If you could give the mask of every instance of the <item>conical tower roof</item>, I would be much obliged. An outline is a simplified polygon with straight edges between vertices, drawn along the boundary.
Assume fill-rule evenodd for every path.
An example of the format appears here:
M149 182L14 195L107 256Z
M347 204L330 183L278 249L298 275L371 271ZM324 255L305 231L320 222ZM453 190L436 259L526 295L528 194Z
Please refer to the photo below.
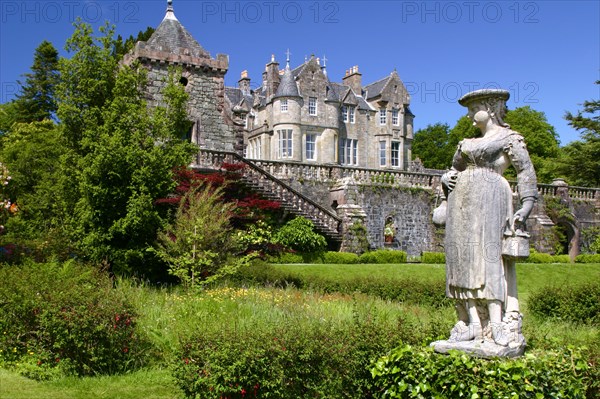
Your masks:
M283 75L281 78L278 88L273 98L286 97L301 97L294 77L289 65L289 54L288 57Z
M164 52L174 54L191 56L197 58L210 58L210 54L205 50L201 46L184 27L175 16L172 4L172 1L168 1L168 5L165 17L145 45L145 50Z

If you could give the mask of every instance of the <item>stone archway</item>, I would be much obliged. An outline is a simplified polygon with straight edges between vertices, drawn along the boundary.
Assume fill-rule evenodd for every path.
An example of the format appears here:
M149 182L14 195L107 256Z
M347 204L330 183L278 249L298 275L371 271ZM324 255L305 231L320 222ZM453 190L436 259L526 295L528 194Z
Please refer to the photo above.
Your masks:
M580 230L573 221L566 218L559 218L557 222L556 221L556 226L561 229L565 233L565 237L560 243L563 248L563 253L568 254L572 262L575 258L580 252Z

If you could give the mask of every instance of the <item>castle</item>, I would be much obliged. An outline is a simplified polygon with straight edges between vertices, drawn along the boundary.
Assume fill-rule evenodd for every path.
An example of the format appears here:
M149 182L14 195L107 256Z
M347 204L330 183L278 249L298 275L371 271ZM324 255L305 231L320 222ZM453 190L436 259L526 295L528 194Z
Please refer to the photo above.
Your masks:
M351 67L339 83L329 81L325 63L314 56L292 70L288 54L285 67L281 69L274 56L266 65L260 87L253 90L247 72L243 71L237 87L226 87L224 79L229 63L227 55L219 54L214 58L199 44L175 17L172 0L168 0L167 14L148 41L139 43L122 59L125 66L137 61L148 69L147 98L150 106L162 104L162 94L171 66L181 67L181 82L189 96L188 113L192 125L188 138L200 148L191 166L200 169L218 170L226 163L237 162L245 165L244 178L248 187L271 199L279 201L287 212L312 219L316 229L327 237L331 247L348 251L360 252L368 248L388 247L405 250L412 256L424 251L440 251L443 234L431 221L432 211L439 201L439 173L417 173L411 161L411 146L414 116L409 108L410 98L396 71L381 79L363 86L358 66ZM557 243L549 241L555 223L563 227L567 236L563 246L573 258L579 251L582 230L600 225L600 189L569 187L563 181L552 185L539 184L540 202L534 209L527 223L537 250L550 253ZM572 217L553 221L545 214L543 196L557 197ZM392 243L384 239L391 226L394 232Z
M238 152L251 159L293 161L320 164L334 164L373 168L407 169L410 163L414 116L409 109L410 98L396 71L383 78L364 86L357 65L350 68L339 84L328 79L325 63L314 56L292 70L288 59L285 68L281 69L274 56L266 65L261 86L253 90L247 72L243 71L237 87L225 87L224 78L228 68L228 57L221 54L214 58L198 43L176 18L170 1L164 19L147 42L138 42L133 51L125 57L125 64L137 60L148 66L151 85L148 92L151 105L161 102L161 91L170 64L184 67L181 82L190 96L189 115L193 125L189 138L203 148Z

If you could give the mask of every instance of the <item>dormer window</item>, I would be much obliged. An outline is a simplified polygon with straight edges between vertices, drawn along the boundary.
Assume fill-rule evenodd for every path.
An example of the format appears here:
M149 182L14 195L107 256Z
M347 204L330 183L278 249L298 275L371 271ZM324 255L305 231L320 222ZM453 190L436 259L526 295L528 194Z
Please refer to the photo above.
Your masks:
M349 121L351 123L355 123L355 107L349 107L348 111Z
M348 122L348 107L344 105L343 105L341 109L342 114L342 118L344 122Z

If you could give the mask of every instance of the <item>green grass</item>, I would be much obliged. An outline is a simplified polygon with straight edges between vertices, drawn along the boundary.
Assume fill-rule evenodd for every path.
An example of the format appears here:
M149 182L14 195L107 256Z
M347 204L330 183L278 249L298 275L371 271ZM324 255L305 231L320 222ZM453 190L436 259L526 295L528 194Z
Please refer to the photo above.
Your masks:
M273 265L278 269L300 277L311 276L318 276L326 279L339 280L347 280L355 278L379 277L391 280L400 280L408 277L417 278L421 280L445 280L445 265L437 264L371 264L367 265L361 264L344 265L330 264L287 264L285 265ZM525 302L529 293L550 285L577 284L593 281L600 283L600 264L517 264L517 282L520 299Z
M0 398L5 399L137 399L179 399L183 397L173 382L168 370L154 369L144 369L124 375L77 378L64 378L56 381L46 382L39 382L28 379L10 371L0 369Z
M45 399L114 398L180 398L179 390L171 379L169 371L162 368L177 351L180 340L195 333L220 331L224 329L274 325L300 324L310 328L311 324L323 321L335 323L348 323L358 315L376 314L381 319L391 324L401 322L414 324L415 335L423 336L437 330L445 334L454 321L455 315L451 308L436 309L430 306L419 306L381 300L361 294L345 295L335 293L327 294L290 289L221 287L197 293L185 293L178 289L148 287L128 280L120 280L116 289L123 290L140 314L138 325L140 333L148 337L153 347L147 355L153 361L148 368L123 375L88 378L65 378L50 382L36 382L22 377L10 371L0 370L0 399L20 399L41 398ZM408 277L424 280L444 280L444 265L407 264L393 265L359 265L276 265L278 269L301 276L316 276L334 280L373 277L392 280L401 280ZM523 304L529 294L549 285L577 284L592 281L600 281L600 264L519 264L517 268L519 291ZM525 335L531 348L543 348L566 344L583 345L598 345L600 333L598 328L553 321L537 320L526 315L524 325Z

